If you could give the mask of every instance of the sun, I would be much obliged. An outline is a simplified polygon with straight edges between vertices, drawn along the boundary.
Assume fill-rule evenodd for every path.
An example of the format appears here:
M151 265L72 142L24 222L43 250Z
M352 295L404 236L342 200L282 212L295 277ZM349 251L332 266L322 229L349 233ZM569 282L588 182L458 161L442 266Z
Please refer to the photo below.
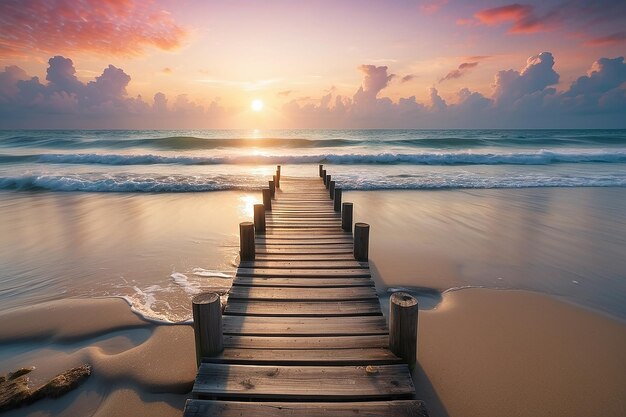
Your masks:
M251 109L256 112L260 112L264 108L264 104L262 100L258 99L256 99L251 102Z

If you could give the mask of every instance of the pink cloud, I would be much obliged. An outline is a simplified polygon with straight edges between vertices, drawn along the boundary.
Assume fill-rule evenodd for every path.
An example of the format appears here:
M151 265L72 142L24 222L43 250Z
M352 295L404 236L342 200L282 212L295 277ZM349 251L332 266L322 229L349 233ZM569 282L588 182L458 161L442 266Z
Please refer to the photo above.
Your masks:
M543 17L539 17L534 14L533 6L528 5L514 4L482 10L476 13L474 17L482 24L493 26L509 22L514 23L508 32L511 33L533 33L546 31L550 30L554 27L556 12L552 12Z
M480 62L464 62L459 65L457 69L450 71L447 75L440 79L439 83L446 81L460 78L473 68L475 68Z
M585 42L585 45L590 46L610 46L615 45L626 42L626 31L622 32L615 33L602 37L594 38L589 40Z
M159 9L153 2L141 2L133 0L56 0L5 0L0 3L0 19L3 29L0 33L0 50L3 54L13 56L27 55L37 51L44 53L51 53L85 51L101 54L124 56L139 55L148 47L154 47L165 50L171 50L180 46L186 35L186 30L176 24L169 12Z

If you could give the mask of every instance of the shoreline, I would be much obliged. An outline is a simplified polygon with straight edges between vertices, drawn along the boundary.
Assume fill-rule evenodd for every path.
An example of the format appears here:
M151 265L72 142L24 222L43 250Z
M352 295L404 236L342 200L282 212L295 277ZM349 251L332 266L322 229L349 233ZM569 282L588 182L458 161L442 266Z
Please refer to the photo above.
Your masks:
M620 322L545 295L522 290L501 290L473 288L445 293L436 308L419 312L418 367L414 375L419 398L426 401L432 416L465 416L538 415L529 405L537 404L541 411L550 410L573 416L587 416L592 411L605 416L619 416L626 407L626 399L619 396L626 379L619 371L626 365L626 326ZM2 329L0 370L34 365L33 378L42 379L82 361L93 365L93 375L87 383L60 399L44 401L5 413L10 417L35 414L47 409L54 415L122 415L130 409L125 404L129 400L136 415L149 411L154 417L178 416L195 376L195 359L192 327L187 324L157 324L148 322L132 312L124 300L103 298L60 300L1 313ZM580 384L588 391L592 385L602 387L582 395ZM87 397L99 404L95 409L84 402ZM546 397L543 392L548 388L552 394ZM63 333L53 333L60 325Z

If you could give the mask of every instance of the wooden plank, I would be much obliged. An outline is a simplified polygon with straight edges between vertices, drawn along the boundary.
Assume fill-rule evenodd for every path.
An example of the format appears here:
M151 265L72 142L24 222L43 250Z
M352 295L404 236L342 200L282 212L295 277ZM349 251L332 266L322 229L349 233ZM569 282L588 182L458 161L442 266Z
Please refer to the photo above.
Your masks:
M321 261L301 261L295 262L290 260L288 261L272 260L270 261L258 260L246 262L240 262L240 268L286 269L368 269L368 264L366 263L358 262L354 260L342 261L337 261L325 259Z
M326 403L322 402L296 403L278 402L245 402L188 399L183 417L239 417L243 416L264 417L347 417L351 416L368 417L429 417L423 401L411 400Z
M302 234L302 230L290 229L268 229L263 236L278 236L285 235ZM308 229L305 234L309 236L314 236L335 235L339 233L342 233L341 230L335 229Z
M296 262L300 261L315 262L338 261L354 261L354 256L351 251L347 251L342 254L320 254L322 255L308 253L304 253L287 255L281 252L268 254L257 252L256 257L257 261L277 262L290 261Z
M381 348L337 349L314 349L310 350L272 349L236 349L228 348L218 356L202 358L202 362L211 363L245 364L307 366L317 366L373 365L394 364L401 363L402 360L387 349Z
M309 240L320 241L324 241L330 239L349 239L352 241L352 234L340 233L339 232L334 234L320 235L285 234L283 235L271 235L259 234L256 236L258 239L271 240L294 240L305 241Z
M316 278L289 278L243 277L237 277L232 284L236 286L273 287L287 287L310 288L329 288L352 287L370 287L375 285L371 278L324 278L320 279Z
M328 239L318 240L306 239L302 240L284 239L266 239L257 237L256 242L257 246L288 245L305 245L312 246L310 245L320 246L338 244L353 244L353 240L350 238L342 238Z
M210 397L224 398L303 401L349 401L385 399L408 399L414 394L414 388L410 373L405 365L382 365L369 369L363 366L310 366L306 367L292 366L273 366L231 365L203 363L199 368L192 392L197 398Z
M308 254L312 255L339 254L353 254L353 248L351 245L341 246L335 245L331 247L317 246L319 247L304 247L300 246L296 247L288 245L280 247L273 246L271 247L256 247L256 255L267 255L280 254L285 255Z
M337 225L313 224L302 224L292 223L276 224L272 224L266 223L266 227L269 229L302 229L305 233L307 229L331 229L336 230L341 228Z
M326 301L377 300L377 296L374 288L370 287L325 288L321 288L307 291L300 288L262 287L249 287L233 286L228 294L229 299L252 300L287 301Z
M388 335L348 336L302 337L251 336L241 335L224 335L224 346L228 348L269 349L339 349L379 347L388 348Z
M324 336L335 335L339 336L358 335L379 335L389 334L384 316L317 317L275 317L237 316L223 315L223 329L224 335L275 336L287 337L292 336Z
M371 276L369 270L359 269L274 269L252 268L237 268L236 276L248 277L252 276L257 277L267 276L268 277L299 277L324 278L343 277L366 278Z
M226 305L224 313L228 315L273 316L324 316L328 317L337 316L349 316L380 315L382 314L378 300L332 301L285 302L244 300L230 299Z

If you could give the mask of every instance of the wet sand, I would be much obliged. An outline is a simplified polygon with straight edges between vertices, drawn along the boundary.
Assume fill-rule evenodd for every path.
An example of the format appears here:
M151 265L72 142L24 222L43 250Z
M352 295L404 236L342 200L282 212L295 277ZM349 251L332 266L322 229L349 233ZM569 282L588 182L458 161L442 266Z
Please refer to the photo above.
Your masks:
M390 287L406 287L420 298L419 367L416 377L419 396L426 400L434 417L577 415L625 416L626 326L622 320L625 296L623 244L625 189L562 189L558 190L483 190L468 192L346 192L345 200L355 202L355 220L372 224L370 259L383 304ZM161 284L153 293L163 310L168 302L178 309L176 317L189 317L188 302L193 292L212 289L214 278L188 275L189 282L171 280L172 264L185 273L197 267L216 269L231 262L237 221L247 216L255 197L245 193L226 192L187 196L113 196L53 195L22 197L2 209L15 218L30 217L36 225L23 228L11 221L2 223L6 230L22 230L21 238L3 242L3 257L20 276L34 280L14 290L9 276L0 309L0 374L25 366L37 366L31 377L35 384L83 362L93 365L93 374L83 386L58 400L45 400L4 414L8 416L179 416L195 375L193 336L191 326L155 324L132 312L125 300L96 298L105 283L113 294L116 273L87 270L87 278L81 276L86 261L99 265L113 264L128 281L125 288L137 287L145 293L155 281ZM65 227L45 228L45 222L56 216L67 217ZM136 233L122 233L135 219L142 219ZM115 216L117 229L108 228L107 216ZM44 241L48 256L37 258L41 245ZM90 214L72 211L85 204ZM47 264L52 263L54 275L46 276ZM504 289L468 288L449 292L454 287L483 287ZM29 276L31 258L38 265ZM61 287L83 291L59 293ZM74 255L76 241L84 246ZM40 206L30 204L45 196ZM97 226L91 220L98 212ZM78 259L88 252L88 260ZM105 238L118 236L112 243Z
M85 384L59 399L47 399L26 407L7 412L5 416L41 416L45 415L64 416L114 416L147 415L159 417L180 416L185 399L192 386L196 368L192 327L187 325L159 325L148 322L131 312L125 300L109 298L53 301L33 307L10 310L0 315L0 370L5 371L22 367L36 366L31 377L34 385L72 367L87 363L92 364L93 372Z

